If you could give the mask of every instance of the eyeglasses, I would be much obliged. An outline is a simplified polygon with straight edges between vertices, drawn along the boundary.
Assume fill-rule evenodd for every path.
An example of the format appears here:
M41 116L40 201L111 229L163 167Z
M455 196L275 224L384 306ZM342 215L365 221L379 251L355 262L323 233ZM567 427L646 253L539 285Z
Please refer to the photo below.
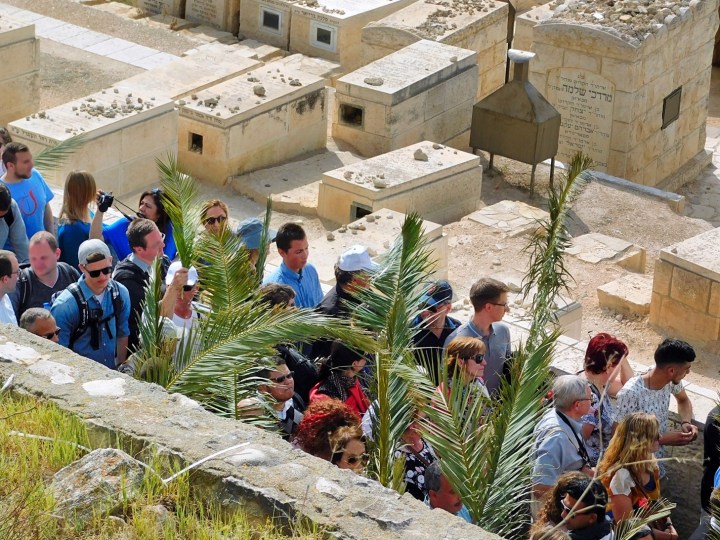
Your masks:
M440 302L432 306L428 306L426 309L431 312L435 313L441 308L445 306L450 304L452 302Z
M42 337L44 337L46 339L50 340L54 337L59 335L61 331L61 329L59 328L55 328L57 329L53 332L47 334L43 334Z
M19 269L15 271L11 271L9 274L9 276L16 275L14 274L20 275L18 274L22 271Z
M506 308L509 306L509 302L502 303L498 303L490 302L491 305L498 306L505 308Z
M204 220L204 224L207 225L214 225L215 223L220 224L224 223L227 219L227 217L225 216L220 216L216 217L209 217Z
M563 509L568 512L568 517L573 517L579 514L585 514L589 511L593 511L594 507L589 507L579 508L574 510L565 503L564 498L560 498L559 502Z
M359 463L363 463L363 464L367 463L369 458L368 454L361 454L363 455L355 456L351 456L346 459L347 463L350 465L355 465Z
M188 284L184 285L183 286L183 290L184 292L188 292L192 291L195 286L195 284L190 285Z
M280 384L288 380L294 379L293 378L294 372L290 371L288 374L284 375L278 377L273 379L274 378L269 379L276 384Z
M472 360L477 364L479 364L483 362L485 358L485 354L477 354L475 355L467 358L463 358L463 360L468 361Z
M108 265L108 267L100 269L94 270L88 270L86 267L86 270L90 276L90 277L95 278L99 277L101 273L105 275L109 275L112 271L112 267Z

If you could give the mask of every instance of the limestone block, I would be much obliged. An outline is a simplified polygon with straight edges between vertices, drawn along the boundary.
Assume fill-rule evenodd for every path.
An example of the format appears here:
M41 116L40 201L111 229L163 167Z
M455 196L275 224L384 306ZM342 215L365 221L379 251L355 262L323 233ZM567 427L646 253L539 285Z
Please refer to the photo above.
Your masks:
M239 19L240 0L186 0L185 13L185 19L226 32L238 33Z
M630 62L626 60L608 57L602 57L602 63L601 74L615 83L617 90L632 93L638 90L644 84L643 79L643 63L640 61Z
M600 72L602 57L595 54L590 54L574 50L566 50L564 54L563 67L569 67L586 69L595 72Z
M479 101L492 93L504 85L505 71L505 63L496 66L491 70L481 73L478 86L477 101Z
M664 297L662 301L659 315L655 324L665 331L677 334L688 340L696 340L705 342L717 340L720 336L720 318L710 316L704 313L697 312L683 303L670 298Z
M447 110L449 104L460 103L467 100L468 96L472 96L477 94L478 73L477 67L468 70L460 74L449 81L446 81L428 90L427 97L424 109L424 119L428 120ZM464 128L468 127L463 123Z
M653 326L658 327L660 322L663 301L666 297L656 292L652 292L648 322Z
M621 255L616 261L618 265L630 271L641 273L645 272L647 256L646 250L640 247L635 246L634 248Z
M622 178L626 177L627 165L627 152L611 149L609 153L607 171L610 174Z
M362 100L351 96L341 95L335 95L336 110L333 121L333 130L335 130L335 126L339 124L354 130L358 136L362 137L364 133L374 134L389 137L391 126L386 117L388 107L384 105ZM362 110L362 126L357 126L344 120L340 112L341 107L349 105L358 108ZM416 109L412 109L412 105L407 105L410 115L420 116L420 120L422 119L421 112ZM416 96L418 105L424 100L425 94L421 94L420 96ZM352 139L345 139L349 143L353 143Z
M134 0L133 4L146 15L162 15L181 18L184 18L185 14L185 6L186 0Z
M242 0L242 7L240 11L239 31L241 35L287 50L289 49L291 21L292 13L292 4L284 0ZM274 25L276 15L279 28L263 25L265 12L273 19L267 22Z
M391 106L386 106L386 127L384 131L388 133L391 138L425 122L427 102L431 92L427 91L411 97L404 101ZM448 88L443 83L440 87Z
M715 228L661 250L659 259L709 279L714 282L720 282L720 258L717 253L720 242L720 228Z
M590 233L573 238L570 245L565 252L575 256L579 259L594 264L602 261L615 260L619 255L624 254L633 248L632 244L621 239L615 238L599 233Z
M549 214L545 211L519 201L502 201L493 205L487 206L467 216L469 220L501 231L513 237L535 233L540 227L540 221L548 219Z
M623 116L617 115L618 120L614 120L612 124L612 134L610 146L610 150L615 150L619 152L627 152L630 150L629 146L631 142L630 135L631 125L622 120Z
M365 157L373 157L388 152L392 149L392 140L390 137L368 132L361 132L357 129L346 125L336 123L332 125L332 136L349 144L361 155Z
M547 43L563 49L576 49L579 43L583 43L583 49L590 51L603 51L603 56L621 60L631 63L641 58L642 50L637 45L624 40L620 37L610 33L599 27L591 27L586 25L576 24L550 19L534 27L534 43Z
M563 50L553 45L537 41L533 43L532 51L536 54L531 63L532 71L544 73L552 69L563 67Z
M670 294L670 297L685 304L696 311L703 312L707 312L710 293L711 283L710 279L677 267L674 270Z
M647 98L647 88L644 87L633 93L621 91L616 89L614 100L614 115L615 119L630 123L640 115L645 114L648 101Z
M669 67L673 65L672 56L672 47L661 47L661 48L644 57L642 64L643 82L644 84L648 84L667 71Z
M32 38L14 42L0 47L0 64L3 68L0 78L7 79L36 70L39 66L39 40Z
M709 313L711 316L720 317L720 282L713 282L711 287L711 291L709 303Z
M11 122L20 118L34 114L38 111L40 100L40 86L39 71L35 71L19 75L10 79L3 79L0 83L2 86L2 92L0 92L0 125L4 126Z
M628 274L628 275L601 286L597 288L598 301L600 306L626 315L640 315L644 316L649 314L650 308L652 289L652 281L650 277L634 274Z

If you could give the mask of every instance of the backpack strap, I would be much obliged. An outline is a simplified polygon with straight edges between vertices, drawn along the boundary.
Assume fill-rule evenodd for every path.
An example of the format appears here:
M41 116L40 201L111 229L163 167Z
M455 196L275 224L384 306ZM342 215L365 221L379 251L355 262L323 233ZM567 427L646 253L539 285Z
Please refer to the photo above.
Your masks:
M83 295L78 283L73 283L68 286L67 290L71 293L77 304L80 318L78 326L74 330L71 335L68 348L72 349L75 342L86 331L88 326L89 312L88 304Z
M31 269L29 265L20 265L20 270L18 278L20 291L18 297L19 301L18 312L21 313L25 311L25 307L30 299L32 291L31 273Z
M9 228L13 225L15 217L12 208L12 203L8 208L8 209L6 213L3 217L4 221L5 221L8 228Z

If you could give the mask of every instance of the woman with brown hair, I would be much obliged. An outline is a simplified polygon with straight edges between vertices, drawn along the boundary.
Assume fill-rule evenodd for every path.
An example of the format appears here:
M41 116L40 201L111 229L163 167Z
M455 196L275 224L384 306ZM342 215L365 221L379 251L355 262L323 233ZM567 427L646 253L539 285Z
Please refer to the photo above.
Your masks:
M89 206L95 200L97 192L96 182L92 174L86 171L76 170L70 172L65 181L62 206L59 216L58 239L58 246L61 250L60 261L70 264L74 268L78 269L78 249L81 243L89 238L92 216Z
M303 419L299 424L294 444L306 452L320 458L331 462L340 468L352 470L357 473L361 473L366 462L365 446L358 416L343 403L335 399L324 399L310 404L305 411Z
M655 416L645 413L632 413L624 418L619 424L607 449L597 468L598 477L607 489L610 499L609 506L616 524L630 518L634 510L642 505L644 501L652 501L660 499L660 487L659 472L654 453L658 450L660 437L658 420ZM652 534L655 540L678 540L678 535L669 519L665 519L661 524L655 523L652 528Z
M484 378L484 373L487 363L485 359L486 348L484 343L481 339L473 337L457 337L448 344L446 351L446 366L449 386L455 377L459 377L466 383L471 384L479 389L482 395L489 399L489 394L485 385ZM438 387L438 391L446 391L442 382Z

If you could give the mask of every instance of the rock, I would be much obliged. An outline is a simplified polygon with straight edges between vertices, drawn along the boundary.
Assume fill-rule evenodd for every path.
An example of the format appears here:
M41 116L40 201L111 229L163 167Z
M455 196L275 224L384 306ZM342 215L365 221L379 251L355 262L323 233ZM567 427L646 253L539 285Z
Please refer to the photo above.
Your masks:
M367 217L366 215L366 221L370 223L375 222L376 217L372 215L368 215Z
M122 507L124 503L132 499L139 494L146 469L143 464L134 459L126 453L116 449L105 448L92 451L81 459L63 468L54 475L51 485L51 489L56 503L54 513L76 523L85 523L91 520L94 515L112 513Z
M152 527L155 531L156 537L161 538L165 536L164 533L166 527L174 525L175 517L173 513L168 510L164 505L151 505L145 507L140 510L140 514L148 521L152 523Z
M369 85L372 86L380 86L384 84L384 79L379 77L368 77L364 79L364 83Z
M291 86L302 86L302 83L297 79L290 79L289 84Z
M254 85L253 90L254 94L261 97L266 95L266 91L264 87L261 85Z
M373 186L378 189L382 189L387 188L388 185L386 181L382 179L378 178L373 180Z
M351 171L346 171L345 173L344 171L343 177L347 180L351 180L353 176L353 172Z
M344 225L338 229L339 234L340 233L345 233L347 231L347 227Z
M619 322L622 322L624 317L623 316L622 314L618 314L617 316L616 314L615 320Z
M434 143L433 145L433 149L442 149L443 147L443 146L437 143Z
M329 241L333 241L335 240L335 236L332 232L328 232L326 236L326 239Z
M421 149L417 149L414 153L414 159L420 161L428 161L428 157L426 153Z
M495 259L490 263L494 266L500 266L502 264L500 260L499 259Z
M450 57L449 61L452 63L456 63L458 61L458 57L454 55Z

